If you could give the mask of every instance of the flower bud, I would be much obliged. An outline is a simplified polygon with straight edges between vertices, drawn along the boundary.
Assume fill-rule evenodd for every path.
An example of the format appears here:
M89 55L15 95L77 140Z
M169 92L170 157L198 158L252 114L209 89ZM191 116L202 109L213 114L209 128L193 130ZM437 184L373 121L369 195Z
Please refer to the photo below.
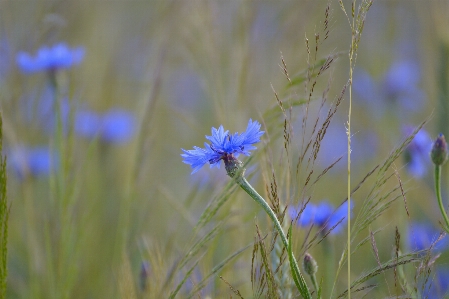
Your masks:
M318 266L316 262L312 256L308 253L305 253L303 261L303 266L304 270L308 275L313 276L315 275L318 269Z
M443 134L440 133L439 135L433 144L431 152L431 158L433 163L438 166L442 165L446 162L448 154L448 148L447 143Z

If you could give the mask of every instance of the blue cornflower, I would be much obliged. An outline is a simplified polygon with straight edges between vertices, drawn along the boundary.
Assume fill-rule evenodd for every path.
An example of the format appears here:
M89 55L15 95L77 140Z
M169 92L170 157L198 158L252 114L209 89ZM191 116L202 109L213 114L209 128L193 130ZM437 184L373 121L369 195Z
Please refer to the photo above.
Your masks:
M57 168L57 156L53 154L50 148L44 146L30 147L20 146L11 151L10 158L8 162L9 166L13 169L15 173L19 178L23 178L28 175L35 176L48 176L53 170Z
M260 137L264 134L264 131L260 131L261 124L259 122L251 120L250 118L246 131L240 134L238 133L231 134L221 126L217 129L213 127L211 136L205 136L211 143L204 143L205 149L194 146L193 150L181 150L185 153L180 155L184 158L183 162L190 165L193 169L192 174L196 172L209 161L211 167L220 167L220 160L224 160L225 163L236 158L241 154L248 156L250 155L250 150L256 149L256 147L252 145L260 141Z
M422 128L415 136L407 148L405 149L404 154L406 165L406 170L413 176L417 178L422 178L426 173L431 163L429 156L433 145L432 139L428 133ZM408 136L414 129L410 126L406 126L404 129L404 133Z
M83 47L79 47L72 49L69 48L66 43L59 43L50 48L45 46L39 49L35 57L34 57L27 53L23 52L18 52L16 59L18 65L22 72L27 73L32 73L49 70L55 70L59 69L70 68L71 66L79 64L84 59L85 50Z
M410 225L408 232L407 239L409 248L415 250L419 251L427 249L438 239L441 232L429 223L419 223L415 222ZM449 239L445 235L441 240L434 245L433 249L439 251L443 251L449 247Z
M115 108L110 110L103 114L101 114L88 110L83 110L76 114L75 119L75 133L83 137L91 139L98 136L103 141L111 143L126 143L133 137L136 130L136 119L134 114L125 110Z
M319 227L322 232L326 234L329 229L333 228L330 234L338 234L342 230L344 225L347 221L347 210L348 206L347 201L335 210L333 205L326 201L323 201L317 205L309 202L305 208L302 212L297 222L298 226L307 227L313 225ZM301 205L296 207L290 207L288 211L291 218L295 220L301 210ZM353 203L351 201L351 212L353 207ZM333 226L338 225L335 227Z

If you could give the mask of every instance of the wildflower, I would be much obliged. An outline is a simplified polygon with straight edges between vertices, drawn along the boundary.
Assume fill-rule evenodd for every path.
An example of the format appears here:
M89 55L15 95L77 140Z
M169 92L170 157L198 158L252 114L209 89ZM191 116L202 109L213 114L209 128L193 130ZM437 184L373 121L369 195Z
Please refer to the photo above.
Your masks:
M45 46L39 49L35 57L34 57L29 54L24 52L20 52L17 54L16 61L21 71L25 73L33 73L42 71L64 69L80 63L83 59L85 51L83 47L79 47L72 49L69 48L66 43L59 43L50 48Z
M419 223L415 222L410 225L408 232L407 239L409 248L419 251L428 249L430 246L438 240L441 232L431 225L427 223ZM446 250L449 246L449 239L445 236L437 242L432 249L439 251Z
M250 150L253 150L257 148L253 144L258 143L264 131L260 131L261 124L256 121L253 122L250 118L246 131L240 134L237 133L231 134L221 126L217 129L213 127L211 136L205 136L211 143L205 143L205 148L202 148L194 146L193 150L181 150L185 153L180 155L184 158L183 162L190 165L193 169L192 174L196 172L207 163L209 162L211 168L214 167L220 168L220 160L224 161L228 174L234 169L239 166L239 162L236 158L241 154L248 156L250 155Z
M120 109L111 109L105 113L101 114L88 110L83 110L76 114L75 119L75 133L83 137L91 139L98 136L103 141L111 143L127 143L134 135L136 127L136 120L134 114L128 111Z
M13 169L15 173L19 178L23 178L29 175L38 177L39 176L47 176L56 168L57 164L57 160L56 156L52 154L51 150L47 147L42 146L32 147L25 147L21 146L14 149L10 154L11 158L8 164Z
M319 227L323 233L327 233L329 229L333 229L329 234L338 234L342 230L343 226L342 224L346 222L347 210L348 208L347 201L335 210L333 206L327 201L324 201L317 205L309 202L302 212L297 222L298 226L306 227L312 225ZM301 206L297 207L289 207L289 213L291 218L295 220L301 210ZM351 201L351 210L352 212L353 205Z
M417 178L421 178L425 175L430 164L428 157L432 144L431 137L425 130L421 129L416 135L404 152L405 156L406 168L409 173L413 176ZM408 125L404 130L407 135L411 133L413 129Z
M448 148L447 143L443 134L440 133L439 135L433 144L431 152L431 158L433 163L438 166L442 165L446 162L448 155Z

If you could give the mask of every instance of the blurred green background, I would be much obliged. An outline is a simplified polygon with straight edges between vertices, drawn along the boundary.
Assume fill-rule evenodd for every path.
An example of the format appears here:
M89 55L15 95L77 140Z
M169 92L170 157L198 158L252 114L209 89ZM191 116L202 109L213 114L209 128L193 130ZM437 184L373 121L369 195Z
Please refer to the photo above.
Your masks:
M192 176L190 166L182 164L181 150L203 145L210 128L222 125L231 132L242 132L250 118L260 121L266 133L250 166L251 181L263 196L267 195L272 168L281 173L283 142L281 137L284 121L280 108L274 120L265 119L267 110L277 106L273 88L285 101L305 98L304 84L291 89L282 69L281 54L292 78L307 68L307 36L314 60L315 33L321 33L317 60L340 52L337 60L316 85L313 99L320 99L330 79L329 101L322 112L318 111L320 101L311 101L308 125L312 125L318 115L322 117L348 80L349 64L347 54L351 37L349 24L337 1L330 1L330 36L324 41L322 30L325 17L326 1L0 1L0 99L4 130L4 146L9 164L8 196L10 204L7 298L157 298L154 291L142 292L139 284L142 262L149 262L149 287L159 291L177 261L187 253L188 243L195 238L194 227L209 202L222 192L229 180L224 171L205 167ZM432 114L425 129L433 139L440 132L448 134L449 2L433 1L376 1L369 12L359 47L354 81L352 125L353 139L353 183L357 183L403 139L406 126L415 127ZM15 168L11 158L18 147L56 146L55 133L45 131L40 125L39 104L48 94L48 78L45 73L25 74L18 69L16 58L20 50L35 55L37 49L64 41L71 47L85 47L85 56L80 64L59 73L58 81L74 111L86 106L100 114L116 107L131 112L136 120L128 142L118 144L80 137L70 129L64 135L64 174L38 175ZM434 196L431 164L425 160L410 172L405 158L395 163L407 193L408 218L401 198L371 229L385 228L379 235L378 244L381 258L391 257L395 226L400 227L405 252L407 228L414 221L430 223L438 230L439 211ZM229 255L254 241L256 222L267 232L272 228L258 206L239 189L221 208L210 224L224 221L224 227L206 247L190 285L196 283ZM222 276L246 298L251 298L251 249L247 249L211 278L210 283L196 298L229 298L233 293L217 275ZM347 120L348 98L347 93L323 142L316 166L318 173L346 151L345 124ZM336 206L346 197L346 161L344 157L309 193L314 203L327 199ZM353 261L354 276L377 264L368 245ZM302 139L301 122L305 113L302 107L292 109L293 144L300 149ZM346 238L344 233L331 239L338 263ZM311 250L319 264L325 258L319 244ZM375 298L389 296L389 288L378 288ZM354 198L356 215L358 201L367 193L363 188ZM440 267L447 267L447 254L437 259ZM296 204L302 199L280 198L286 204ZM345 290L345 276L341 275L337 289ZM189 292L187 284L179 296L186 299ZM60 194L57 187L61 177L65 185ZM301 245L302 234L298 230L296 243ZM174 273L177 282L185 273ZM170 282L166 289L173 290L176 283ZM280 189L286 185L279 176ZM442 187L448 189L446 175Z

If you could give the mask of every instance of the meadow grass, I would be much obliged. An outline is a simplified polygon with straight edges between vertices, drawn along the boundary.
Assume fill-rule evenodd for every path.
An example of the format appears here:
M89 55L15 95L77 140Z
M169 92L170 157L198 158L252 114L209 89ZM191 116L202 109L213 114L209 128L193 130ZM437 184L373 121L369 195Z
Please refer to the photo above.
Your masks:
M439 96L418 113L402 102L407 89L419 94L413 67L385 74L385 82L375 83L388 66L382 51L373 54L369 48L380 38L369 29L384 12L398 13L391 20L402 19L402 8L417 14L423 22L432 22L417 3L396 7L392 4L340 0L320 3L303 1L271 2L170 1L91 3L40 1L33 4L0 2L0 50L5 58L0 58L0 152L0 298L417 298L442 298L448 294L446 236L442 231L447 191L444 166L438 167L435 189L431 171L417 169L418 165L432 169L429 154L431 142L420 135L428 127L444 132L446 114L435 112L440 127L432 128L431 105L447 108L447 68L438 68L436 86L427 83L427 92ZM421 234L411 230L415 219L432 223L435 231ZM437 37L442 64L448 63L444 30ZM213 133L220 141L203 136L221 125L236 135ZM205 143L206 154L198 149L188 158L185 150ZM371 80L359 68L367 68L376 63ZM414 124L404 137L401 133L401 125ZM365 131L376 134L375 145L370 143ZM414 152L424 152L425 160L419 160ZM221 169L209 169L208 164L221 164ZM20 17L23 21L20 27L11 19Z

